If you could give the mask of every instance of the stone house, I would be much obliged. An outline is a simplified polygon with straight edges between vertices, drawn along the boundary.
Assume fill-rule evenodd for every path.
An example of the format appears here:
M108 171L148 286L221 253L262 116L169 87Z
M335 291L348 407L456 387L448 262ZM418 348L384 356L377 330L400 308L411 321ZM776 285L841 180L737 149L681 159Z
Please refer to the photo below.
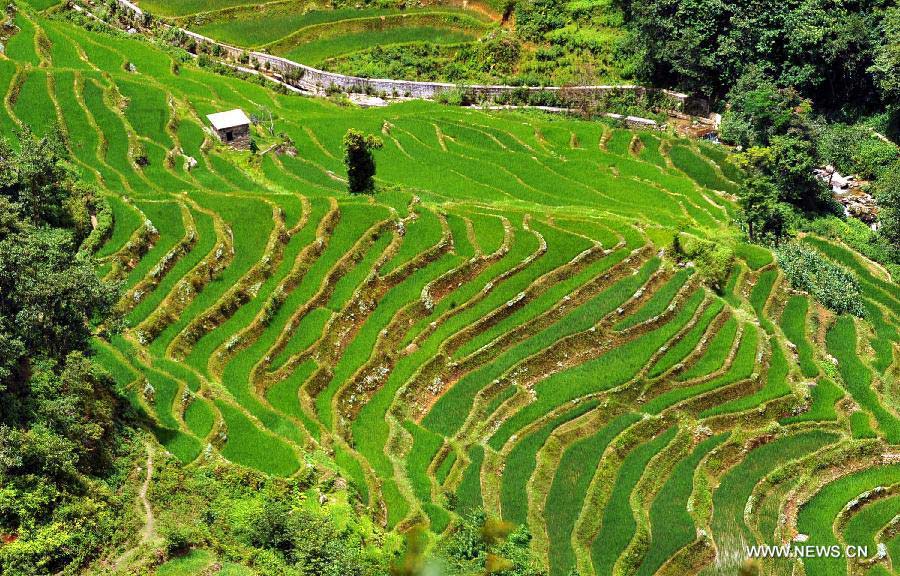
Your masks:
M249 149L251 140L250 131L251 121L245 113L239 109L207 115L207 118L210 122L214 130L221 141L236 149Z

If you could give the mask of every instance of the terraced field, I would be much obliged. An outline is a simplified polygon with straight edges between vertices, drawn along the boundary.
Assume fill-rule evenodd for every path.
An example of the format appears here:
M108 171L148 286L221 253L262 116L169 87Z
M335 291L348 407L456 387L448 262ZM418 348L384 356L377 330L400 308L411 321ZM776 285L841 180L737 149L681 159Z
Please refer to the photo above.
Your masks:
M201 34L229 44L272 53L309 65L318 66L328 59L345 56L377 46L384 47L409 44L450 45L474 41L488 32L499 17L489 9L478 10L466 8L467 3L438 2L422 7L396 8L333 8L326 4L319 5L293 0L281 0L260 5L229 0L207 0L200 2L188 2L165 0L144 0L138 3L142 8Z
M339 469L380 524L400 532L420 524L439 534L475 507L529 528L532 545L551 574L734 574L745 558L744 544L780 544L806 533L812 542L869 545L869 559L764 560L765 574L868 574L892 573L897 565L900 467L897 366L900 297L895 283L844 247L811 236L804 241L860 275L869 319L837 318L804 294L791 294L769 251L742 245L724 293L710 291L694 268L675 265L664 251L676 230L730 241L731 196L739 174L721 153L669 135L638 133L590 122L513 113L484 113L416 101L367 111L286 95L173 61L167 53L136 39L92 33L23 8L17 17L19 32L0 61L0 125L5 135L24 122L40 133L59 122L80 172L108 195L116 226L96 255L107 275L126 285L120 306L129 326L120 336L95 341L96 354L162 444L185 463L222 459L277 475L291 475L310 465ZM278 131L290 135L299 154L249 156L215 144L202 119L211 111L273 109ZM382 136L386 145L377 155L380 192L372 197L349 197L343 175L341 139L350 126Z

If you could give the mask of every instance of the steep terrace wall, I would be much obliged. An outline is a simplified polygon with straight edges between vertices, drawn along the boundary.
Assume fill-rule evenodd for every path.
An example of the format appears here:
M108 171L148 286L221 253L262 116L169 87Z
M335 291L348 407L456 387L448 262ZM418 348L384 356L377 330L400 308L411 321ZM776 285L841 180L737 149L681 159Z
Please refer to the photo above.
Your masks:
M344 92L353 93L432 99L444 92L456 89L457 85L448 83L366 78L344 75L321 70L277 56L260 52L250 51L223 43L191 31L179 28L182 32L200 45L218 46L221 54L234 61L247 57L251 66L259 66L260 70L279 74L292 84L310 92L319 93L328 89L338 89ZM491 100L501 94L524 90L531 92L582 92L600 95L611 92L634 92L642 94L655 90L636 85L601 85L566 87L520 87L504 85L466 85L465 89L475 98ZM702 101L693 98L686 94L667 90L659 90L683 110L704 108ZM118 4L140 18L143 10L128 0L118 0Z

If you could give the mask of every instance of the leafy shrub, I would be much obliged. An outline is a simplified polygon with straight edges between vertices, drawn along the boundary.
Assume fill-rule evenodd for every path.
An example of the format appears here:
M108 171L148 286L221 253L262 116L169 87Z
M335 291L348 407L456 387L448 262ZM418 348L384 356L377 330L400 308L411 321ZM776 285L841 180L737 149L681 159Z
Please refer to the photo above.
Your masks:
M439 92L435 97L436 101L451 106L464 106L472 103L472 99L464 87L456 87L456 88Z
M439 546L435 555L438 563L450 574L507 574L511 576L539 576L545 573L530 549L531 536L525 524L514 529L509 523L487 517L481 508L472 511L463 517L460 523ZM395 569L395 574L405 574Z
M777 259L792 287L808 292L828 308L838 313L849 313L862 318L865 314L858 282L855 276L851 272L832 262L813 250L805 248L796 243L792 242L781 245L776 251Z
M530 106L542 106L561 107L566 105L556 92L541 90L530 90L524 86L520 86L508 92L501 93L495 98L495 102L501 105Z
M723 116L719 134L723 141L741 146L745 148L753 146L768 146L772 137L784 134L803 125L810 106L794 89L782 89L758 67L751 67L735 84L729 94L729 108Z
M725 286L734 260L734 251L730 247L718 242L712 242L703 240L687 233L679 232L674 237L671 246L672 255L678 262L693 261L699 274L710 287L721 293Z
M551 0L529 0L516 6L516 30L525 40L541 40L547 32L563 28L567 23L568 19L562 4Z
M891 262L900 265L900 161L895 161L890 167L882 172L876 184L874 193L879 207L879 219L880 227L878 233L879 240Z
M490 35L476 44L476 69L497 74L510 74L521 58L522 50L521 42L512 34L501 31Z
M167 531L164 535L164 543L166 552L169 557L181 555L187 552L192 545L191 538L186 528L182 526L176 526Z

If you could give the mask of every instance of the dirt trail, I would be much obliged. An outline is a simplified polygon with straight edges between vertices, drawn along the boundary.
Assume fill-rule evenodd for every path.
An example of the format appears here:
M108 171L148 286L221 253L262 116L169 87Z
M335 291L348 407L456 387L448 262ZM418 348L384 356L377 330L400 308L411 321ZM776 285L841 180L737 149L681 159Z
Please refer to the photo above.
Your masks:
M143 508L145 516L144 524L141 533L141 537L137 545L126 550L112 562L112 572L117 573L122 567L127 567L128 563L135 555L138 551L139 547L151 541L156 536L155 527L155 519L151 505L147 496L154 469L153 464L153 456L151 443L147 442L145 445L147 454L145 473L145 479L138 492L138 498Z
M148 492L153 473L153 458L152 449L149 443L145 445L147 451L146 472L145 480L139 491L139 499L145 511L145 521L141 538L141 543L147 543L155 537L155 519L151 505L147 497Z

